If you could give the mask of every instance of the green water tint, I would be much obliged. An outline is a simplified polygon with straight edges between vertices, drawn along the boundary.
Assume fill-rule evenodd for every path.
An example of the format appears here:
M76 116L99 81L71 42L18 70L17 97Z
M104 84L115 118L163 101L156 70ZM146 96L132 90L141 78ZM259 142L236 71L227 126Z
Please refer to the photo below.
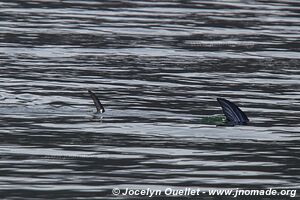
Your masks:
M205 117L200 120L200 123L204 124L215 125L225 125L227 123L226 118L225 116L221 115L215 115L213 116Z

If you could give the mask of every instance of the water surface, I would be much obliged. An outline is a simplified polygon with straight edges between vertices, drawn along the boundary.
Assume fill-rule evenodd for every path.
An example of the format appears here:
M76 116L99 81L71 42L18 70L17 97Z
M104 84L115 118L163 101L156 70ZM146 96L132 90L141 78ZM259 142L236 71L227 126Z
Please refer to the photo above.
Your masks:
M36 0L24 1L7 0L0 3L0 111L1 115L0 146L0 179L1 197L7 199L117 199L110 193L113 188L136 188L195 187L205 190L216 188L299 188L300 179L299 158L300 84L299 1L134 1L57 1L53 0L41 1ZM251 121L248 126L220 127L200 123L200 118L223 113L217 102L216 97L226 98L238 104L247 114ZM86 89L95 91L107 109L103 116L98 116ZM211 199L207 194L198 198Z

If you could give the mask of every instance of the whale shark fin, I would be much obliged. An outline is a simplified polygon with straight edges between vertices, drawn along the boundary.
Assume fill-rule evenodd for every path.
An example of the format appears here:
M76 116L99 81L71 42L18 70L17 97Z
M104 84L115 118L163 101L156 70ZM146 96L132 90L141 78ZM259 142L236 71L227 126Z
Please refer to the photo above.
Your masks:
M218 103L219 103L222 108L222 110L225 116L226 116L226 120L230 123L234 125L238 125L247 124L249 121L248 117L246 115L238 106L231 102L223 98L217 98Z
M96 105L97 112L102 113L106 112L105 111L104 106L103 106L98 98L95 93L94 93L90 90L88 90L88 91L90 95L93 100L95 107Z

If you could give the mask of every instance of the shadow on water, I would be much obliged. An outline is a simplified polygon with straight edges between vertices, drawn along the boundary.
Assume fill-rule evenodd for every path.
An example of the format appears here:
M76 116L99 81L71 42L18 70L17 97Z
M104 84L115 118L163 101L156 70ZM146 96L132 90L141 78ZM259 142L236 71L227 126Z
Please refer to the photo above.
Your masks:
M218 1L108 1L32 1L2 1L0 13L1 20L0 39L0 121L1 125L0 138L0 185L3 199L29 199L48 198L63 199L82 198L105 199L132 199L131 195L114 197L111 193L112 188L141 188L162 189L168 187L180 188L191 187L203 190L229 188L289 188L299 188L299 125L300 103L299 40L299 3L295 1ZM226 98L238 104L249 116L251 123L246 126L224 127L201 124L201 118L223 113L217 102L216 97ZM105 106L106 112L101 116L97 115L87 89L95 91ZM213 199L218 197L204 194L197 198ZM276 197L288 199L289 195ZM167 199L177 198L163 196Z

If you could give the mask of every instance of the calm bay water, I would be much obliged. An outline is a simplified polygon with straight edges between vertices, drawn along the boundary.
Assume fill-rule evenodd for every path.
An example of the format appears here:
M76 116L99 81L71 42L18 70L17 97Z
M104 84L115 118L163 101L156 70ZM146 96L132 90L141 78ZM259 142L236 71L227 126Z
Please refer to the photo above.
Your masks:
M300 134L299 130L300 114L300 1L135 1L65 1L47 0L24 1L6 0L0 2L0 125L0 198L5 199L130 199L134 197L112 196L112 189L139 188L162 189L168 187L183 189L187 187L198 188L202 190L230 188L274 188L299 189L300 177ZM238 104L247 114L251 121L248 126L220 127L200 123L201 118L222 113L216 97L224 97ZM96 114L92 101L87 92L88 88L96 92L107 109L102 116ZM197 198L206 199L219 199L204 194ZM290 196L276 197L284 200Z

